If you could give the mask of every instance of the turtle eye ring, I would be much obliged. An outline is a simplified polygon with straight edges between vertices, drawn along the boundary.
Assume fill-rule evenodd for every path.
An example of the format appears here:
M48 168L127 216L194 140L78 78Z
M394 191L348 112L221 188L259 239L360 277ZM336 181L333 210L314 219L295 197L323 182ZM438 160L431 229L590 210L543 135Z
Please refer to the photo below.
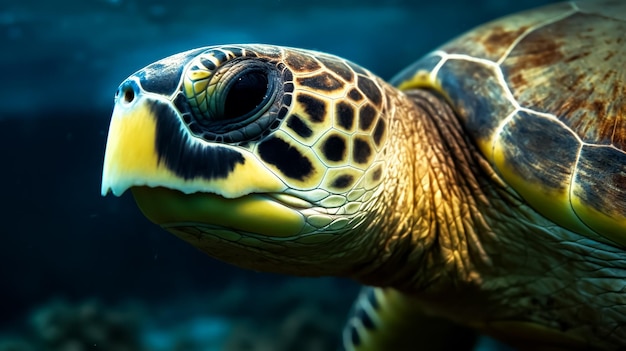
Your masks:
M213 124L222 124L246 122L250 123L261 116L273 103L277 94L277 83L280 78L275 66L271 65L266 62L253 59L235 59L212 71L194 64L187 72L183 85L183 93L190 104L193 116L200 125L209 126Z

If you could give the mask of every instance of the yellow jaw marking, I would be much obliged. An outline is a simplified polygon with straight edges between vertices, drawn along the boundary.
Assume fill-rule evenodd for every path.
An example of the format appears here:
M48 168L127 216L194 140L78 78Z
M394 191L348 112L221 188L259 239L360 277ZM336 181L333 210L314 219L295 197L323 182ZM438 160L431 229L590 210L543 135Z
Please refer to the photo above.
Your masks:
M156 131L156 123L151 117L149 108L144 104L137 103L132 109L126 109L122 106L116 105L112 117L108 136L103 169L103 177L101 191L102 195L106 195L110 189L115 195L119 196L133 183L139 179L144 179L146 173L151 172L151 178L158 174L163 181L174 175L162 166L158 165L158 158L154 147Z

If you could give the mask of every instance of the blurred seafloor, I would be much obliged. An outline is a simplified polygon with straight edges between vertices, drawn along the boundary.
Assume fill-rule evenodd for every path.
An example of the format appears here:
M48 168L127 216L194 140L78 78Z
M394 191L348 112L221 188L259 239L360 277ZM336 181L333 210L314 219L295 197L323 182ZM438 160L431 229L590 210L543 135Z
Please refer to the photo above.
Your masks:
M129 197L100 197L101 165L114 92L118 83L132 72L159 58L194 47L225 43L260 42L316 49L349 58L386 78L445 41L489 19L549 2L545 0L348 1L344 0L301 1L259 0L209 1L89 0L0 2L0 142L2 199L0 214L0 351L160 350L333 350L342 324L358 286L338 279L299 279L239 270L210 258L146 221ZM483 339L474 349L487 350L502 347Z

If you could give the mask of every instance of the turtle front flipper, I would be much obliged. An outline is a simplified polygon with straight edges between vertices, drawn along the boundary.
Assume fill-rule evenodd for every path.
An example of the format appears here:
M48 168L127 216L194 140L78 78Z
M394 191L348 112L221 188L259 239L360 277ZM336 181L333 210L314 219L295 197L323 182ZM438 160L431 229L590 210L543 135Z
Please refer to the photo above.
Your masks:
M476 334L471 330L440 318L426 315L423 309L411 299L391 288L379 288L367 287L362 290L353 307L343 332L343 351L367 351L390 350L400 351L421 349L426 350L470 350L476 342Z

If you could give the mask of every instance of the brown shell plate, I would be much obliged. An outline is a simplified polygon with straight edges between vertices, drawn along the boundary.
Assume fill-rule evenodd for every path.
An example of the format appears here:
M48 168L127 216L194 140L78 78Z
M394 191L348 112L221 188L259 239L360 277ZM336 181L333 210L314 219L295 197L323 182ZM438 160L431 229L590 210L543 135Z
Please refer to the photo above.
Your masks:
M450 42L405 70L393 80L402 90L425 86L437 89L448 98L484 154L503 178L535 209L561 226L593 238L603 238L623 247L626 243L626 1L594 1L562 3L511 16L489 23Z

